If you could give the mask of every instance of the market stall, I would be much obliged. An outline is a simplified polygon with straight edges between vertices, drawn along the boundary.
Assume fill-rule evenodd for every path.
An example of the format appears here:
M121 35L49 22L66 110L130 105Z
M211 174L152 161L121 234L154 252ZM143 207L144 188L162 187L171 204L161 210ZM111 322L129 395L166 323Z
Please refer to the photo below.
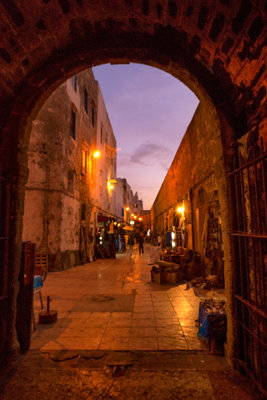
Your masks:
M199 309L199 318L198 316L199 327L198 336L207 342L211 353L220 355L224 355L224 344L226 340L227 322L225 307L225 299L210 298L200 300Z

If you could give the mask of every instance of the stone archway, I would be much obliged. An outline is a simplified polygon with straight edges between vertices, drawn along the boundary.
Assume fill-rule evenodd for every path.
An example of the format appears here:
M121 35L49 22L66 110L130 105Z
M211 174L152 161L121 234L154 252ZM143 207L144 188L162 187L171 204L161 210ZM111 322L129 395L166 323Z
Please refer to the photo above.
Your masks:
M264 98L266 97L264 55L265 36L264 27L265 12L263 3L256 6L249 0L240 0L233 5L228 1L217 0L211 4L206 0L198 1L196 5L189 0L182 3L172 0L160 1L144 0L137 2L118 0L112 5L105 2L89 3L81 0L33 1L29 12L26 1L1 2L1 25L4 38L0 52L1 64L0 68L1 140L1 164L0 175L11 183L10 223L6 258L2 263L7 272L4 278L6 282L3 294L3 330L4 354L11 354L16 346L14 324L16 308L17 280L20 261L24 187L27 177L27 148L32 120L47 97L64 80L82 69L105 62L117 63L140 62L160 68L181 80L194 91L200 100L216 111L220 126L223 149L221 160L226 169L230 169L235 148L232 143L256 127L257 135L263 136L266 119L264 112ZM230 242L228 233L230 229L225 182L224 185L225 232L228 237L225 242L228 247L228 279L230 288L232 279ZM233 323L229 317L229 350L231 355L233 348ZM229 301L232 293L229 288ZM4 315L9 316L6 323Z

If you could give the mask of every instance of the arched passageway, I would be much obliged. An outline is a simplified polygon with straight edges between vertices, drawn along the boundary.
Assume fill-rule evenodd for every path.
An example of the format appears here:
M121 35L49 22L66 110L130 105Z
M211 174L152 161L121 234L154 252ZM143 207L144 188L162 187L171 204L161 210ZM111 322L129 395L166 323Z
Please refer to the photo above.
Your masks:
M242 172L251 165L262 173L266 160L266 114L265 110L266 88L266 68L264 63L266 39L266 7L263 1L256 4L249 0L241 0L234 3L224 0L190 2L143 0L139 2L124 0L113 2L85 2L81 0L32 1L30 11L27 1L1 1L1 29L3 38L0 50L0 83L1 125L0 150L1 157L0 174L2 191L1 204L1 268L0 303L1 310L0 338L0 358L7 358L16 348L15 327L17 284L20 264L24 187L27 177L27 148L32 120L45 100L54 89L68 77L84 68L106 62L117 63L140 62L160 68L181 80L216 114L220 130L223 151L219 156L225 171L237 171L231 175L232 189L233 217L231 225L229 219L225 172L221 175L225 182L221 186L225 201L224 230L227 258L225 263L229 305L228 322L228 356L242 359L259 382L263 382L263 358L251 357L251 348L260 352L259 344L266 333L266 284L262 275L260 282L260 302L249 296L248 278L254 271L250 264L259 260L261 276L264 272L264 258L266 242L266 177L256 179L254 187L261 186L260 191L245 201L246 195L243 190ZM251 209L260 223L251 230L245 222L246 216L245 209ZM241 156L244 166L236 156L239 138L246 138L245 153ZM233 311L233 294L241 317L240 325ZM264 204L253 211L250 203L253 199ZM242 338L238 345L238 351L233 352L235 340L239 338L235 324ZM245 284L238 288L231 283L241 280ZM240 278L241 268L233 269L236 264L245 266ZM257 320L255 333L250 321ZM230 247L230 231L232 235L232 251ZM240 201L244 208L235 207ZM266 352L266 341L261 348Z

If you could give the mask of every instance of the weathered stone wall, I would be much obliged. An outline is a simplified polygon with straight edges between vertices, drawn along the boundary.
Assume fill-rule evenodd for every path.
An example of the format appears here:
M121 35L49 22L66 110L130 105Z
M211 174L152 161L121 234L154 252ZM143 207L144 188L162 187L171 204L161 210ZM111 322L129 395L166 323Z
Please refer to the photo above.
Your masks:
M226 132L220 132L220 128L228 129L227 125L220 125L215 110L200 103L180 145L151 210L152 225L157 229L166 229L166 216L178 203L185 202L185 217L188 221L189 233L192 229L194 233L191 244L201 251L203 256L204 251L201 240L205 215L209 205L212 209L220 219L223 246L224 266L224 279L227 302L227 318L228 324L226 353L228 358L232 358L233 346L235 339L235 322L231 311L233 306L233 278L232 255L230 244L230 221L226 174L225 169L222 143L221 139ZM199 205L198 191L203 188L203 199Z
M85 204L85 222L84 227L87 233L90 219L89 206L91 197L90 186L90 151L96 135L96 126L92 126L91 105L93 101L95 105L95 121L97 117L97 106L98 86L91 71L85 71L77 76L77 86L76 91L70 79L53 93L43 106L33 124L28 154L29 158L29 178L26 186L25 209L23 240L29 240L36 244L37 254L41 247L47 250L49 257L49 269L56 270L69 267L77 264L80 260L79 253L81 249L81 213L82 203ZM71 126L71 112L75 111L76 119L75 138L72 137ZM82 172L82 150L86 150L86 168ZM87 103L87 110L85 110L84 93L85 88L88 96ZM72 175L73 181L70 186L69 175Z
M200 104L185 134L154 203L152 207L152 212L153 228L159 232L166 231L166 217L170 218L168 229L172 221L173 213L176 213L177 206L184 203L185 207L185 218L187 222L189 232L188 243L203 255L204 251L201 242L201 238L203 231L204 220L208 207L213 207L218 199L218 184L215 177L216 149L217 145L222 150L222 144L217 140L220 135L216 113L207 108L202 104ZM201 194L200 202L198 198Z
M97 148L100 150L101 154L97 162L97 179L98 185L96 186L95 201L99 208L99 212L105 210L110 214L116 216L115 190L111 189L108 185L109 180L116 178L116 141L112 126L107 112L101 91L99 86L98 93L98 102L97 107L98 111L97 130ZM101 186L99 185L100 179L101 181ZM100 171L101 173L101 179L100 178Z

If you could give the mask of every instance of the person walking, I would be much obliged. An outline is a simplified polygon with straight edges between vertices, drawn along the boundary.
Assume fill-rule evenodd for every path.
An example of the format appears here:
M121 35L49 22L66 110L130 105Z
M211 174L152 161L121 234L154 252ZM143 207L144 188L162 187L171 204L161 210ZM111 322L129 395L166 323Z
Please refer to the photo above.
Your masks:
M134 236L131 232L128 239L128 243L130 252L130 257L132 256L134 241Z
M144 241L144 237L143 233L141 233L138 238L139 250L139 254L144 253L144 249L143 247Z

